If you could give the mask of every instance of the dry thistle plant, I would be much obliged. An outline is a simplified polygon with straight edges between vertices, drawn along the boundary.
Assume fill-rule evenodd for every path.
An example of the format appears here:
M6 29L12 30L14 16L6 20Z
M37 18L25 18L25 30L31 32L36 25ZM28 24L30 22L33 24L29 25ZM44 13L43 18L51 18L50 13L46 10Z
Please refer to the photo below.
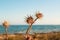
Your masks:
M38 19L42 18L43 17L42 13L38 13L40 12L36 13L36 19L34 20L35 19L31 16L27 17L26 21L29 25L29 27L26 32L26 34L30 34L29 33L32 27L32 24Z
M8 33L7 29L9 26L9 22L7 21L5 21L4 20L3 25L5 28L6 36L6 40L8 40Z

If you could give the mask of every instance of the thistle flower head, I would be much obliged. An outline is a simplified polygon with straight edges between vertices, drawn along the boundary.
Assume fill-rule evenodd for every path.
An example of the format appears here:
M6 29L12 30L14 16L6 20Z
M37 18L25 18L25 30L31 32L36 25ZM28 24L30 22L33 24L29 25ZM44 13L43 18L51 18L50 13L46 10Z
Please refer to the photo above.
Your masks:
M4 21L3 24L4 27L5 25L6 29L9 25L8 21Z
M39 18L41 18L43 15L42 14L38 12L37 14L36 12L36 17Z
M26 21L28 24L32 24L33 22L33 18L34 17L31 16L27 17Z

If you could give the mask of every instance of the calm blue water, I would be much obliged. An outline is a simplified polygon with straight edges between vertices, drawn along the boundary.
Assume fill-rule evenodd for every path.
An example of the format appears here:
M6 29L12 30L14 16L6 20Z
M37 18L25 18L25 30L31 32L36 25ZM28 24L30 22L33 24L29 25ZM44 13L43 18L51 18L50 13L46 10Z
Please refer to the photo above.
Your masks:
M42 32L47 32L56 31L60 31L60 25L33 25L31 30L30 33L34 33L35 32L39 33ZM8 28L8 33L25 33L26 31L29 26L27 25L10 25ZM5 33L5 29L1 24L0 26L0 34L1 34Z

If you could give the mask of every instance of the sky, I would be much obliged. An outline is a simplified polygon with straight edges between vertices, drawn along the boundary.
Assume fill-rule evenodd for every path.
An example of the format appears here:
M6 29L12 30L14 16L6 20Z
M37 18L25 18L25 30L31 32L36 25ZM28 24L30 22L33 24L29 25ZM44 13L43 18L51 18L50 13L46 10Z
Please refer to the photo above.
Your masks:
M2 24L4 20L10 21L8 22L12 25L16 24L19 25L17 24L22 25L27 24L25 21L26 17L31 15L32 17L33 15L34 20L36 18L35 15L37 11L38 13L38 11L42 13L43 15L42 19L38 19L34 24L45 25L58 25L56 24L60 25L60 0L0 0L0 24Z

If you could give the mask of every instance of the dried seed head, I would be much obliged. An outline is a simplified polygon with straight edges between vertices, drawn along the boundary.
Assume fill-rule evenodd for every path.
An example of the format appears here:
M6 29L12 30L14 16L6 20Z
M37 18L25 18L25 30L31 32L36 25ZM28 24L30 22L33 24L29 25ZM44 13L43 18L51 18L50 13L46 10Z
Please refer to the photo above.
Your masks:
M42 14L38 12L37 14L36 12L36 17L38 18L42 18L43 15Z
M5 25L6 29L9 25L9 22L8 21L4 21L3 24L4 27Z
M26 21L28 24L32 24L33 22L33 18L34 17L31 16L27 17Z

